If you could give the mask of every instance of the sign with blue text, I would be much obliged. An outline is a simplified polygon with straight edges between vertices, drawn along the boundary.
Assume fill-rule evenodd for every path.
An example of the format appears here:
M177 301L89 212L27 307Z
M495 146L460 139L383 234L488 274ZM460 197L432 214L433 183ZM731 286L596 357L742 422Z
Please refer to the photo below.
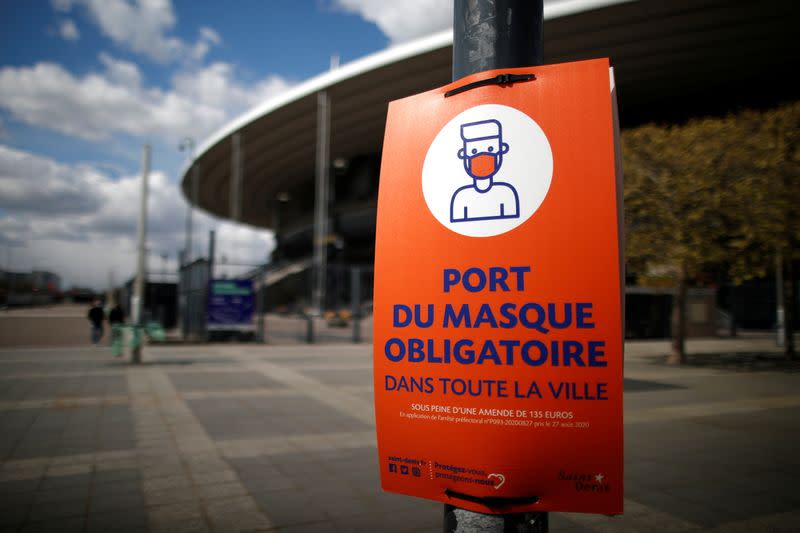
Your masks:
M218 330L241 330L248 331L254 329L253 317L254 305L254 298L252 281L248 279L218 279L209 281L209 290L207 310L207 329L211 331Z
M621 213L613 89L608 59L486 72L390 104L383 149L377 217L374 308L374 385L381 482L384 490L436 500L479 512L568 511L621 514L623 491ZM523 75L524 82L481 85L446 97L447 91L501 74Z

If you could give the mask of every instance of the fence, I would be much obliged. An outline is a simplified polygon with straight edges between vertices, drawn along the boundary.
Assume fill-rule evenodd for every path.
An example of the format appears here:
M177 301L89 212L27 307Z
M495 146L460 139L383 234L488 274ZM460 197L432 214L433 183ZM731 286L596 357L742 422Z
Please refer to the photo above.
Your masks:
M208 260L200 258L189 264L181 266L179 280L179 301L181 321L181 328L183 339L198 341L207 339L206 312L208 297L208 284L211 266Z

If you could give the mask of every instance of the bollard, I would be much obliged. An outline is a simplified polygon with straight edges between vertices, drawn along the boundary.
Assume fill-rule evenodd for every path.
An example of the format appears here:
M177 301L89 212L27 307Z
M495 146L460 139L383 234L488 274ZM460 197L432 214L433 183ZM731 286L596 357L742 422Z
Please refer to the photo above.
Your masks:
M307 314L303 314L306 319L306 341L309 345L314 343L314 333L313 320L313 316Z
M356 266L351 268L351 306L353 326L353 330L352 339L353 343L361 343L361 328L360 289L361 275L360 268Z

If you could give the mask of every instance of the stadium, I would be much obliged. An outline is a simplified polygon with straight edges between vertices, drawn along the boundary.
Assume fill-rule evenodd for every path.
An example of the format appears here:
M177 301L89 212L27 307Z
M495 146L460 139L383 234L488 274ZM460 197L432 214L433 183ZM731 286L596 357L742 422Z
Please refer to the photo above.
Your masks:
M452 32L447 31L388 49L329 70L256 107L224 126L199 146L194 162L183 171L181 188L192 205L215 216L274 231L277 245L262 278L270 306L311 302L314 265L326 272L319 308L335 308L349 297L349 267L358 266L368 273L374 256L375 214L382 143L388 102L451 82ZM677 124L694 116L722 114L736 109L767 107L796 96L796 88L786 81L790 73L786 58L798 58L798 43L792 32L796 15L794 4L787 0L747 1L570 0L545 6L544 60L547 64L609 56L615 71L621 128L652 122ZM322 265L314 259L314 241L325 247ZM316 161L321 149L325 161L321 169ZM369 290L362 288L361 299L370 300Z

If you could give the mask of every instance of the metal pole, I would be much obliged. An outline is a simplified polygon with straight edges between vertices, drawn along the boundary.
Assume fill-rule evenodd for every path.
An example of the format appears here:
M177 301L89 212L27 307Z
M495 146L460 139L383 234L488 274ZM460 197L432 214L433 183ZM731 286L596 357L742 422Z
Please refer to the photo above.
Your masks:
M266 264L261 265L259 269L259 280L257 288L258 311L257 330L257 338L258 342L263 343L265 342L265 318L264 316L266 304L266 293L265 295L266 286L265 282L267 266Z
M180 250L178 253L178 263L177 267L178 283L178 309L179 313L178 318L178 329L180 330L182 340L186 341L187 332L186 328L188 321L186 306L186 282L184 272L185 250Z
M522 67L542 64L543 42L543 0L454 0L453 72L452 79L455 81L467 75L493 69Z
M206 281L204 289L204 296L201 305L202 312L201 321L204 340L208 341L207 318L207 308L209 295L210 285L214 278L214 267L215 245L215 230L209 230L208 258Z
M355 266L351 268L351 281L350 285L351 289L351 306L353 325L353 335L352 339L354 343L361 343L361 326L360 322L361 318L360 296L361 280L361 271L359 267Z
M542 64L543 38L543 0L454 0L453 74L453 81L475 73L494 69L533 66ZM521 533L544 533L548 531L548 513L527 513L500 515L486 515L458 508L445 503L444 514L444 532L480 531L484 533L498 533L506 531Z
M195 199L190 198L187 202L187 209L185 225L185 244L183 258L189 263L192 251L192 212L193 212L192 203ZM192 181L194 181L194 166L192 172Z
M185 225L185 239L184 258L181 262L182 265L184 259L187 263L191 261L193 240L192 232L193 216L193 204L197 202L197 187L199 167L195 159L195 154L194 150L195 146L194 140L189 137L185 137L178 146L180 151L188 151L190 160L192 163L189 193L187 196L187 211Z
M312 294L312 302L313 312L320 317L324 311L325 299L327 256L328 198L329 167L328 156L330 139L329 130L330 113L329 109L330 103L328 95L325 91L320 91L317 99L316 180L314 230L313 244L314 248L314 282Z
M242 153L241 132L237 132L232 136L231 177L229 196L229 208L230 218L235 221L241 220L241 199L242 169Z
M776 255L776 271L775 275L776 291L776 324L777 346L783 347L785 343L785 320L784 297L783 261L783 255L779 251Z
M145 145L143 151L143 169L141 186L140 209L138 228L138 252L137 271L134 288L132 319L134 327L140 333L142 322L143 295L145 279L145 261L146 251L145 247L147 228L147 215L148 183L150 160L150 145ZM142 339L135 343L132 352L132 363L138 365L141 361L141 345Z

